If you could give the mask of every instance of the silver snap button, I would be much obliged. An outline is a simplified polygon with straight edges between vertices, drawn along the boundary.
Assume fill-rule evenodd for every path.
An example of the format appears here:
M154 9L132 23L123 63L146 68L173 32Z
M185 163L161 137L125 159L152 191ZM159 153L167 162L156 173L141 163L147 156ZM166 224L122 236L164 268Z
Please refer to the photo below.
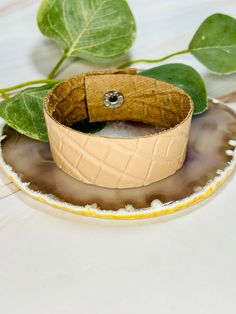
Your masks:
M106 93L103 98L103 102L105 106L112 109L113 108L117 108L121 106L124 102L124 97L122 93L118 91L113 90Z

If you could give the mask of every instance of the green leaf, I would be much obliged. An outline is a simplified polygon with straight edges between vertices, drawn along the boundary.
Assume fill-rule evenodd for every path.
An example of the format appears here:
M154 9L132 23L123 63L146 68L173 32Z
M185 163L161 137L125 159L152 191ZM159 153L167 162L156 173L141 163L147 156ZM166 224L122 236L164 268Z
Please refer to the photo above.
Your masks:
M46 124L43 111L43 100L49 91L55 84L49 84L39 87L29 88L24 90L13 97L3 101L0 104L0 115L7 123L9 125L20 133L34 139L47 142L48 140L48 136ZM94 134L101 130L106 126L106 122L89 123L87 119L80 121L71 126L74 129L85 133L89 133Z
M191 42L190 43L189 48L192 52L195 57L211 71L220 74L228 74L236 71L236 21L233 17L226 15L218 13L210 16L203 22L195 34Z
M199 74L196 70L189 66L184 64L174 63L172 64L168 64L160 66L147 70L143 71L138 74L145 76L164 81L173 84L182 89L192 97L194 104L194 114L199 114L203 112L207 109L207 94L204 82Z
M47 93L53 86L53 84L48 84L43 86L25 89L15 96L4 101L0 103L0 115L7 123L9 125L20 133L32 138L43 141L48 141L47 129L44 117L43 108L43 100Z
M67 57L79 57L88 61L99 63L108 63L118 58L127 52L131 46L135 38L136 30L134 18L126 0L43 0L38 13L38 24L41 31L44 35L55 40L64 51Z

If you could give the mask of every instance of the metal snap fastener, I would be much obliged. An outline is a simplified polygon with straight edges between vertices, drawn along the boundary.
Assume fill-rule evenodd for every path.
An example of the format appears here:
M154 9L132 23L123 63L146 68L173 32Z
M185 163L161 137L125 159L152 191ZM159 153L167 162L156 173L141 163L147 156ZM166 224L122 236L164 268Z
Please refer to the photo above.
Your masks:
M106 107L111 108L111 109L120 107L124 102L124 97L122 93L118 91L113 90L106 93L103 98L103 102Z

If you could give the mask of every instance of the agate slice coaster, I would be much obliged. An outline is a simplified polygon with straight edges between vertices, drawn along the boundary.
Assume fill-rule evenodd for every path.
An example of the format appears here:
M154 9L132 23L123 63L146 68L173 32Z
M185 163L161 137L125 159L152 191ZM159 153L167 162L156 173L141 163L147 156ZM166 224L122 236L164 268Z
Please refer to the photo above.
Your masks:
M7 126L1 129L1 149L0 166L12 181L21 189L32 197L56 207L78 214L95 217L119 219L132 219L153 217L173 213L196 203L210 196L231 174L236 164L236 113L225 105L210 102L208 111L201 115L194 117L192 122L186 160L182 168L170 177L144 187L124 189L110 189L87 184L77 181L59 169L53 161L50 150L49 145L26 137ZM127 122L120 131L124 132L133 132L134 125ZM113 123L101 132L106 133L115 132L118 126ZM150 130L142 125L135 125L135 129L142 133Z

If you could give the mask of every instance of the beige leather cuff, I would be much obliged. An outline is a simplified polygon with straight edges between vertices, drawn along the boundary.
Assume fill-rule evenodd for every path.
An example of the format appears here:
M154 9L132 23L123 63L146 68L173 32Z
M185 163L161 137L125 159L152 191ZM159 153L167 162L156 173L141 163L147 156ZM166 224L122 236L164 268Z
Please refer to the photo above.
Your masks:
M193 109L192 99L182 90L170 84L138 75L134 69L129 70L96 72L79 75L57 85L45 99L44 109L52 154L55 162L63 171L75 178L86 183L111 188L126 188L137 187L153 183L174 174L183 164L185 158ZM159 133L141 137L125 138L100 137L76 131L70 128L72 124L88 117L90 122L120 120L130 120L159 125L166 130Z

